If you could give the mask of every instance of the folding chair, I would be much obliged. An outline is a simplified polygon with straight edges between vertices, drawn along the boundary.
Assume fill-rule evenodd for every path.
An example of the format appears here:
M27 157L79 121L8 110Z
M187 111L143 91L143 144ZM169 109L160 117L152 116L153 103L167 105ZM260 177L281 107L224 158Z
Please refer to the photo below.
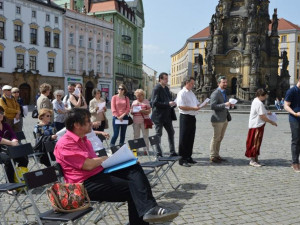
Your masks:
M54 154L53 154L55 147L56 142L54 141L48 141L44 142L44 144L47 154L51 167L52 166L56 163Z
M71 222L73 224L78 224L82 218L82 217L86 215L94 209L90 207L84 210L74 212L66 213L62 213L56 212L52 209L45 212L41 213L35 200L32 193L35 189L46 186L58 181L54 167L50 165L50 167L43 169L31 172L24 174L24 178L26 186L28 190L28 195L31 202L33 206L35 215L39 225L43 225L42 221L46 220L50 221Z
M175 178L177 181L178 185L174 186L172 182L169 181L169 182L171 186L174 190L178 189L181 185L181 184L178 177L177 176L172 167L173 167L174 164L181 159L181 156L171 156L167 157L158 157L157 159L158 161L167 162L168 164L167 168L165 170L166 174L170 169L173 174ZM156 149L155 146L159 146L161 149L160 143L160 139L158 135L154 135L149 137L150 144L154 152L156 153Z
M105 136L101 134L96 135L98 136L102 143L106 145L105 148L108 149L110 148L110 146Z
M27 143L27 141L25 135L23 131L19 131L21 132L16 132L16 136L20 144L22 143L22 139L23 140Z
M27 224L28 220L27 216L22 208L21 202L20 202L18 198L20 195L22 193L17 191L21 188L25 188L25 184L21 183L9 183L8 180L6 173L4 169L2 160L0 160L0 161L2 168L3 173L6 181L6 183L1 183L0 186L1 199L5 199L6 200L10 198L4 198L3 195L10 193L9 195L13 197L13 200L4 210L2 202L0 200L0 205L1 217L3 224L7 225L6 218L5 220L5 216L8 212L9 210L13 205L15 201L21 210L21 212L24 217L26 221ZM1 221L0 223L1 225Z
M143 168L150 168L154 170L154 174L153 177L148 181L151 183L151 187L157 186L158 182L161 183L164 189L163 193L156 197L157 198L161 197L162 196L166 193L166 189L161 179L162 179L165 175L170 184L170 181L166 173L168 171L166 171L162 168L169 163L162 161L147 161L149 162L144 162L140 164ZM146 142L145 144L144 138L138 138L140 139L129 140L128 143L131 149L137 149L146 147Z

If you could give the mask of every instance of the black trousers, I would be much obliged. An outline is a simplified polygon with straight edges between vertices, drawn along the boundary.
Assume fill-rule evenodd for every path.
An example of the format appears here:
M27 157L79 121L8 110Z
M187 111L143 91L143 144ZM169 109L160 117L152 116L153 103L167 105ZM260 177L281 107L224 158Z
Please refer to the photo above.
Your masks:
M155 130L157 135L161 138L162 136L162 129L165 128L167 132L168 136L168 139L170 151L171 154L176 152L175 151L174 136L175 132L172 124L172 120L170 119L160 123L155 123ZM162 155L162 151L160 147L158 146L156 146L157 155L158 154Z
M196 128L196 120L195 116L188 115L184 114L180 114L180 125L179 144L179 155L183 158L180 160L184 161L190 159L192 155Z
M122 202L127 201L128 205L129 219L130 225L147 225L148 223L143 221L143 215L149 210L157 205L157 204L152 194L151 188L148 180L139 164L110 173L106 174L102 172L95 175L84 181L84 185L88 193L91 200L97 201L118 202Z

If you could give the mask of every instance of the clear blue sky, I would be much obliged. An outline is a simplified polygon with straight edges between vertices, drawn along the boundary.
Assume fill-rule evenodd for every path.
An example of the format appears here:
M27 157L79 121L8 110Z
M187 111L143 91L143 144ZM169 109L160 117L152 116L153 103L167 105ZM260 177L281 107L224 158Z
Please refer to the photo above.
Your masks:
M212 14L214 13L218 0L143 0L144 11L145 15L144 42L144 63L159 73L162 72L170 72L171 60L170 55L182 48L188 38L192 36L208 26ZM300 25L300 0L270 0L269 15L272 16L274 8L278 8L278 18L284 18L296 24Z

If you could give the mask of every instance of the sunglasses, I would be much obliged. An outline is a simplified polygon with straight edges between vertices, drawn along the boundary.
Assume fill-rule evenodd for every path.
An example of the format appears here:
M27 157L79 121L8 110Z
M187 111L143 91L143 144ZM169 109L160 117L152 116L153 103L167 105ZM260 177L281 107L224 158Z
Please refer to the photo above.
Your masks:
M122 88L118 88L118 90L125 90Z
M4 112L0 112L0 115L4 115Z
M14 91L16 92L11 92L14 93L19 93L19 91Z

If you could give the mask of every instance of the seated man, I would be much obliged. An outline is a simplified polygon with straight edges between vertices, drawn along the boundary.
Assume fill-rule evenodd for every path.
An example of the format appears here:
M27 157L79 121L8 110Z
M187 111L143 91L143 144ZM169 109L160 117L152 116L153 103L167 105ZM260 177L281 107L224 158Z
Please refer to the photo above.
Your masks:
M170 220L177 216L179 212L171 212L158 206L152 194L151 188L148 180L139 164L134 165L127 168L115 171L107 174L103 172L102 162L108 157L97 157L92 147L91 143L87 139L85 135L91 131L92 125L90 118L90 114L88 110L80 108L74 108L67 113L67 117L65 123L67 130L66 134L60 138L56 145L54 152L57 161L62 167L66 183L83 183L88 193L91 200L98 201L119 202L128 201L129 221L130 225L143 225L152 222L162 222Z

